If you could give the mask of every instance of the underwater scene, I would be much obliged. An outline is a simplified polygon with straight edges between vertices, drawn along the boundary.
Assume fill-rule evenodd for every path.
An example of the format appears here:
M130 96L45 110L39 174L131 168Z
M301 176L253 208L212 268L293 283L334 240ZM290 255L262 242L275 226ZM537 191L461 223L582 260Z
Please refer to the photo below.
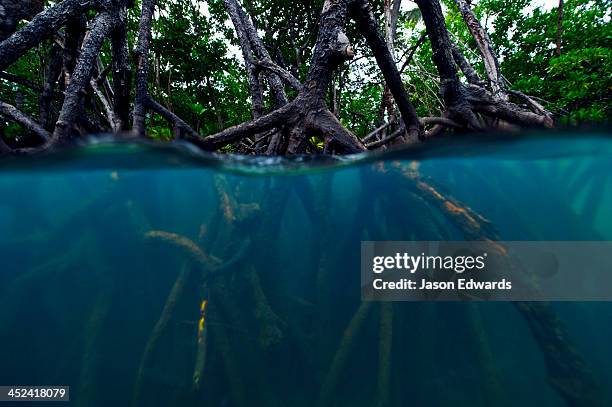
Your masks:
M612 241L612 138L603 135L557 136L527 136L475 143L469 141L430 143L425 148L343 158L251 158L203 156L192 150L104 140L44 157L21 157L0 162L0 384L70 386L70 402L43 405L102 406L527 406L609 406L612 383L612 303L600 302L371 302L361 301L360 242L368 240Z

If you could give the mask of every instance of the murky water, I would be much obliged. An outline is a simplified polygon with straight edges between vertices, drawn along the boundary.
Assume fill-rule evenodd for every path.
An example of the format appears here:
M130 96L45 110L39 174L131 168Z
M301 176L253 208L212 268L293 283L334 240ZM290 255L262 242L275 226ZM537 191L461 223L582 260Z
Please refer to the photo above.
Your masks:
M420 150L346 159L257 160L202 157L193 152L140 145L98 143L60 155L0 162L0 385L70 385L72 406L292 406L521 405L562 406L565 400L588 399L604 404L605 391L612 386L612 305L607 303L558 303L527 310L514 303L360 303L360 240L456 240L486 238L506 240L612 240L612 138L598 136L527 138L483 142L442 143ZM462 214L482 216L477 230L462 225Z

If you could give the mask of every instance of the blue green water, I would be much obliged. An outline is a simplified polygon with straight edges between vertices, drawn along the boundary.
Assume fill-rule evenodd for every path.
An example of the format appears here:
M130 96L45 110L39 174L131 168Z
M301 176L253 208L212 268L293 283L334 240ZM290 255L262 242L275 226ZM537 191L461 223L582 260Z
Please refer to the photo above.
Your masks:
M360 303L360 241L365 240L457 240L483 238L506 240L612 240L612 137L585 136L442 142L421 149L342 159L249 159L203 156L190 150L102 141L60 154L0 161L0 385L69 385L73 406L493 406L549 406L606 404L606 392L612 385L612 303L554 303L529 313L512 303ZM446 202L487 219L477 233L464 229L447 209Z

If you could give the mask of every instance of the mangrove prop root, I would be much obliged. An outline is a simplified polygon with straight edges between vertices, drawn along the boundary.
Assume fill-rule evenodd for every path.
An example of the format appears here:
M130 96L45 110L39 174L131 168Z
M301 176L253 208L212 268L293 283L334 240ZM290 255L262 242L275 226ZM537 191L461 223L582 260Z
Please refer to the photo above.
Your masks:
M165 304L163 310L159 319L155 325L145 346L136 378L132 403L133 406L137 406L139 402L142 388L144 381L144 377L154 350L159 340L166 329L176 309L179 300L182 296L187 282L190 276L192 270L192 266L189 262L185 262L180 273L173 286Z
M489 221L471 209L446 196L429 183L425 181L419 172L418 164L414 162L409 166L404 166L400 169L403 176L412 181L413 186L417 195L430 204L440 209L447 219L461 230L466 239L471 240L483 240L488 241L496 239L496 233L490 221Z
M333 324L332 320L333 310L332 302L333 294L331 287L331 282L333 271L331 249L335 243L325 239L318 238L318 236L328 237L332 235L330 227L328 210L330 206L331 196L331 190L334 174L327 174L321 180L319 185L312 185L309 189L311 196L305 198L310 200L315 209L313 215L317 218L313 223L313 252L312 257L316 266L315 289L316 303L318 311L318 331L316 336L318 349L322 350L331 349L333 345L330 341L329 330ZM319 356L319 364L324 365L326 356L321 352Z
M544 356L549 382L559 393L570 407L601 406L605 405L603 394L603 390L593 377L592 373L581 356L568 339L568 335L562 322L549 303L531 302L520 302L515 304L520 313L524 316L533 335Z
M202 276L202 282L209 283L216 279L220 278L228 273L236 270L236 268L244 258L248 255L251 244L251 240L248 238L242 242L233 257L227 260L222 262L212 270L208 273Z
M378 378L378 388L377 407L386 407L389 405L391 372L393 327L393 304L388 302L383 302L380 306L379 339L379 355Z
M469 302L465 304L466 306L467 318L469 326L476 341L476 350L483 376L483 392L485 405L506 406L508 400L502 386L498 370L496 368L496 362L490 347L488 335L485 329L478 303Z
M214 343L214 347L220 354L226 374L227 379L231 390L230 396L233 401L233 405L240 406L245 406L249 405L247 401L248 399L244 393L245 385L240 369L236 360L235 355L231 347L228 336L224 330L225 328L221 325L217 326L211 327L211 333Z
M217 336L214 349L216 349L223 361L232 393L233 405L242 406L258 405L271 406L276 405L271 401L275 399L269 385L271 381L266 373L267 369L259 369L255 373L251 367L255 366L259 367L266 365L258 348L248 347L245 352L244 342L237 343L238 338L234 335L230 338L227 334L227 326L215 325L210 331L213 337ZM245 316L237 303L234 295L224 285L214 285L214 291L211 297L211 311L215 310L215 319L230 321L234 325L246 329ZM250 397L245 399L247 389L255 391L249 393ZM237 363L236 355L241 355L240 363Z
M284 334L281 328L282 323L280 319L272 309L263 290L259 276L254 268L250 267L247 273L248 282L252 291L254 302L255 317L260 322L260 343L263 348L267 348L280 343L283 339Z
M601 404L602 397L600 388L583 358L577 351L571 341L557 314L548 303L537 303L515 302L514 304L525 319L545 359L548 378L551 384L570 406L595 406ZM420 177L417 164L412 164L409 168L401 167L400 170L404 176L414 182L421 197L441 209L447 217L463 234L466 239L486 241L501 255L506 255L507 251L502 245L493 241L499 239L488 221L470 209L446 197Z
M219 208L226 222L231 223L235 220L235 209L236 203L232 200L230 196L227 192L228 187L228 183L227 179L223 176L218 175L214 177L214 186L219 198Z
M178 234L162 231L150 231L144 234L146 239L155 240L167 243L182 250L190 259L207 269L214 269L219 263L218 259L209 256L195 243L191 240Z
M334 356L327 374L323 382L321 387L318 405L320 407L325 407L329 405L334 391L337 386L340 376L345 365L354 342L357 335L361 330L368 315L372 302L364 301L360 305L350 322L344 333L338 348Z
M112 295L112 288L110 282L105 281L100 284L100 291L97 297L90 316L84 330L87 334L85 346L82 359L82 364L77 396L78 403L81 405L91 405L96 398L96 394L101 388L97 385L96 374L96 364L99 360L97 349L100 344L98 339L103 330L103 324L108 314L111 307ZM108 278L102 275L103 280Z
M128 216L129 222L131 222L133 230L137 231L139 234L143 234L152 229L151 225L148 219L140 207L131 200L125 201L125 209Z
M206 364L207 348L207 342L208 328L206 322L206 315L208 300L204 299L200 305L200 318L198 324L197 347L195 368L194 366L193 383L194 391L199 391L201 384Z

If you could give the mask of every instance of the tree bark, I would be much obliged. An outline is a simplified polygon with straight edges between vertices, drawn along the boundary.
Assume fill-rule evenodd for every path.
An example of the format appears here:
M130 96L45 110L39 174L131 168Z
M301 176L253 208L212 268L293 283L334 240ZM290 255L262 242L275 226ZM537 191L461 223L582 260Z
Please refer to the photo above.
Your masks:
M74 125L79 114L82 110L82 98L81 93L89 83L91 78L95 63L101 48L106 37L114 27L115 21L112 15L108 12L102 12L95 17L87 34L85 39L71 79L66 91L66 97L55 128L53 136L54 142L62 142L73 136Z
M443 98L451 119L471 127L480 128L480 124L472 111L464 90L459 80L456 66L453 61L451 40L446 26L439 0L416 0L426 26L426 30L431 43L433 54L433 60L440 76L440 92Z
M65 29L63 53L63 59L64 79L65 87L67 88L71 79L87 28L87 18L83 15L77 15L68 19Z
M384 0L384 14L385 40L388 48L394 61L397 61L395 50L395 39L397 31L397 25L401 2L400 0ZM385 83L384 90L382 95L380 117L380 122L384 121L385 112L387 112L389 122L396 122L396 117L395 108L392 94L387 83Z
M39 122L42 127L49 131L53 131L53 127L56 119L52 110L54 97L60 92L56 92L56 88L61 73L62 67L61 49L60 46L54 43L51 47L48 54L48 60L45 66L44 73L44 83L39 102ZM60 100L63 100L63 95L62 93Z
M191 141L195 138L200 139L199 133L194 130L185 122L176 115L164 107L159 103L152 98L153 97L147 96L146 106L152 110L159 114L186 134L187 135L182 137Z
M482 87L485 86L485 82L481 78L472 66L467 60L461 51L456 43L452 43L452 52L453 58L455 62L459 67L467 79L468 83Z
M151 40L151 27L156 0L143 0L139 28L138 39L135 51L136 67L136 81L135 100L133 116L133 132L136 136L143 137L146 135L146 104L148 96L149 55L150 44Z
M247 70L249 85L249 89L252 102L252 114L254 119L257 119L264 114L263 90L262 89L258 71L254 63L255 59L253 53L251 43L244 26L244 21L239 10L243 10L236 0L224 0L225 6L234 26L240 45L245 65Z
M93 2L90 0L65 0L45 10L32 19L26 26L12 35L4 41L0 43L0 70L3 70L15 62L29 50L45 39L57 32L71 18L86 12L91 7Z
M357 23L360 31L364 36L373 52L377 62L382 72L388 86L398 106L407 131L408 139L416 140L422 137L422 132L416 110L409 99L391 51L380 32L370 4L368 0L355 0L353 7L353 17Z
M131 67L130 64L127 37L127 1L122 1L118 12L119 20L115 29L111 34L112 65L113 85L113 107L115 122L112 129L116 132L125 131L129 130L130 114Z
M563 22L564 4L564 0L559 0L557 22L556 46L556 55L561 56L562 37L563 33Z
M50 134L35 121L20 111L15 107L9 104L0 101L0 114L1 114L13 120L22 125L27 129L38 136L41 141L44 142L48 141L50 138Z
M269 67L273 67L266 76L271 88L272 93L274 97L276 106L280 107L288 103L288 99L284 89L282 77L284 77L286 82L294 85L299 82L292 74L275 64L272 60L265 46L259 36L251 17L243 9L238 3L237 8L239 16L242 21L245 32L248 37L254 52L262 63ZM229 0L233 2L238 0Z
M37 14L42 12L44 6L42 0L0 0L0 42L2 41L14 33L19 21L23 19L29 20Z
M476 42L484 63L485 68L489 81L493 96L504 100L508 99L499 66L498 60L489 37L482 25L470 7L468 0L455 0L466 24Z

